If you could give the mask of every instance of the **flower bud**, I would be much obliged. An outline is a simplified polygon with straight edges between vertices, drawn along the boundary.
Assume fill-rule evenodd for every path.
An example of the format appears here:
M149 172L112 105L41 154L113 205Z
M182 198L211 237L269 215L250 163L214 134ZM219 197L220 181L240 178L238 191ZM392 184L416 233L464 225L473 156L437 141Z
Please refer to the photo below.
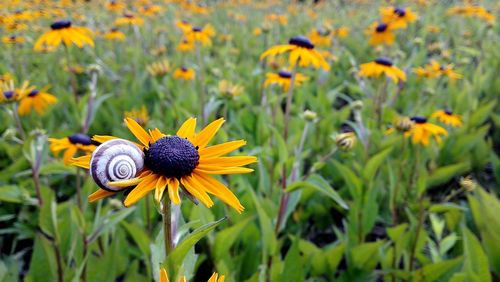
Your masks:
M307 110L305 110L303 114L303 118L308 122L312 122L316 121L317 117L317 113L313 111Z
M409 130L410 130L413 125L414 122L408 117L398 117L394 122L394 128L397 130L401 132L405 132Z
M468 192L472 192L473 190L477 188L477 184L475 180L469 175L470 176L462 177L460 179L459 184L461 188Z
M342 150L347 151L351 149L352 149L356 142L356 136L354 132L347 132L337 135L337 136L335 140L338 147L339 148Z
M351 108L356 111L358 111L362 110L362 109L364 105L362 101L360 100L356 100L351 103Z

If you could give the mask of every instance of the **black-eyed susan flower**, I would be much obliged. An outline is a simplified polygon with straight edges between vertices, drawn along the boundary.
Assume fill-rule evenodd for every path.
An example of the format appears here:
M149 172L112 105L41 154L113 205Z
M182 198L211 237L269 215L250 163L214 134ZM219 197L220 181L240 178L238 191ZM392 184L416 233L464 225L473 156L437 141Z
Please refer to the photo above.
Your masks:
M144 19L140 17L137 16L131 12L125 12L122 17L118 18L114 21L114 25L117 26L127 25L132 26L142 26L144 23Z
M280 71L277 73L267 73L266 75L266 79L264 83L264 87L267 87L271 85L276 85L280 86L286 93L290 87L292 79L292 73L288 71ZM295 77L294 86L299 86L304 82L308 80L309 78L302 74L296 72Z
M439 110L435 112L431 115L431 118L436 118L441 122L447 125L449 125L453 127L458 127L462 126L462 123L460 115L455 114L451 111L447 109L445 110Z
M430 138L433 137L438 144L442 142L441 136L446 136L448 135L447 131L443 128L434 124L427 122L427 118L419 116L411 117L411 119L414 123L410 130L404 133L404 136L408 138L411 137L413 144L420 144L427 147L430 143Z
M201 45L208 46L212 44L211 38L215 35L215 31L214 28L210 25L206 25L203 27L193 27L184 34L186 40L194 43L199 42L203 44Z
M177 46L176 50L183 52L188 52L194 50L195 46L193 42L186 39L183 39Z
M317 46L330 46L332 42L332 33L330 30L322 28L318 29L315 28L309 32L308 37L313 44Z
M161 6L153 4L147 3L149 4L141 5L138 9L139 14L149 17L151 17L155 16L159 14L163 11L163 8Z
M110 11L116 12L120 12L124 10L126 8L126 4L122 2L113 0L109 1L105 4L106 9Z
M289 53L289 63L291 67L298 65L305 67L312 65L316 68L322 68L325 70L329 70L329 66L326 61L318 51L314 49L314 46L309 39L303 36L296 36L298 37L293 37L289 40L289 44L273 46L262 54L260 57L261 60L269 56L273 57L285 53Z
M184 20L179 20L175 22L176 27L178 27L184 34L190 31L193 27L188 21Z
M360 76L369 77L378 77L384 74L398 84L399 81L406 81L406 74L400 69L394 66L392 62L388 59L384 58L378 58L372 62L361 64L359 74Z
M151 76L160 77L165 76L170 70L170 64L168 60L165 59L163 60L149 64L146 68L149 73Z
M116 28L112 28L104 34L104 38L107 40L112 41L125 41L126 37L124 33L120 31Z
M143 105L141 108L135 108L130 111L126 111L124 114L124 118L127 119L127 118L135 120L139 125L144 126L148 123L149 119L149 115L146 106Z
M5 44L21 44L27 41L26 40L23 36L22 36L12 35L10 36L6 36L2 37L2 42Z
M462 77L463 76L457 73L453 70L453 65L451 64L447 65L439 64L437 61L433 60L428 64L423 67L418 67L414 69L414 73L418 75L420 77L433 78L438 77L442 75L448 76L451 80L461 79Z
M189 80L193 80L195 77L195 72L193 69L184 67L180 67L182 68L177 68L174 72L173 77L176 79Z
M53 95L47 92L48 87L43 88L39 90L34 87L30 87L28 93L22 95L19 104L18 112L20 115L24 115L28 114L31 110L35 110L38 115L43 114L46 108L50 105L57 103L57 98Z
M29 85L29 81L24 81L22 85L20 87L16 87L14 81L15 80L10 79L5 81L0 84L0 91L2 95L0 95L0 103L5 103L16 102L20 100L26 96L34 87L33 87Z
M349 28L344 26L341 26L333 30L333 36L340 38L344 38L348 36L349 34Z
M45 33L39 37L34 46L34 50L40 51L44 45L49 46L58 47L62 43L68 47L74 44L81 49L84 45L88 45L94 48L94 42L92 39L92 32L89 28L73 26L70 20L60 20L52 23L51 26L51 30Z
M395 37L392 31L392 27L390 24L384 23L379 23L375 22L366 30L366 34L370 35L369 44L373 46L384 44L388 45L392 45L395 41Z
M78 133L67 137L58 139L56 138L49 138L48 140L50 144L49 148L56 157L61 151L65 151L63 155L63 160L66 165L68 165L71 163L71 159L79 152L85 154L91 153L97 147L88 135Z
M408 24L413 22L417 20L417 15L409 8L384 7L380 9L380 13L381 19L383 23L390 24L393 29L397 29L406 28Z
M240 85L236 84L234 84L226 80L223 80L219 81L218 86L219 93L223 96L229 97L233 97L240 96L244 90L244 87Z
M223 184L211 175L246 173L252 172L253 169L242 167L257 161L256 157L250 156L223 156L246 144L244 140L232 141L212 146L207 146L224 122L223 117L209 124L200 133L195 133L196 118L189 118L174 135L165 135L156 128L147 132L136 122L131 119L125 119L125 123L134 136L140 141L139 147L145 152L145 168L138 176L129 180L108 183L108 185L123 187L135 186L127 196L124 202L125 206L129 206L137 202L151 191L155 190L155 200L160 201L165 190L167 190L170 200L176 204L180 204L179 188L201 201L205 206L210 207L214 204L208 194L214 195L240 213L245 209L234 194ZM100 189L88 197L90 202L107 197L115 193ZM74 165L89 168L90 156L84 156L74 161Z
M449 9L448 8L447 14L450 15L459 15L467 17L476 17L486 21L487 22L491 24L494 24L496 19L494 15L489 12L484 8L479 6L467 4L466 5L460 6L456 6Z

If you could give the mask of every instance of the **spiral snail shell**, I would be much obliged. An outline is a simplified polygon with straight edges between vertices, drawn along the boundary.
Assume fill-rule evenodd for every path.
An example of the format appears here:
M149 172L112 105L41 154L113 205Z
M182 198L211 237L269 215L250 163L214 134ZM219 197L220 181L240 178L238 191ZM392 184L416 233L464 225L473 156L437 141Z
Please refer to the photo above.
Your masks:
M122 187L117 187L108 185L108 182L126 180L136 177L137 174L142 171L144 164L144 154L134 143L121 139L113 139L103 143L96 148L92 154L90 164L90 174L98 186L107 191L117 192L126 188Z

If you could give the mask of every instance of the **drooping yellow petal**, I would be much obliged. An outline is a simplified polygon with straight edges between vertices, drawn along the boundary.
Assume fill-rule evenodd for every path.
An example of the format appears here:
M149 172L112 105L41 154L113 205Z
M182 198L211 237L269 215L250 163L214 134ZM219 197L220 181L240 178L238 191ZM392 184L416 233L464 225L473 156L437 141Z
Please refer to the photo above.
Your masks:
M230 190L230 189L220 182L214 178L208 175L201 173L194 173L193 176L201 185L203 185L207 192L216 196L224 202L235 209L240 214L244 209L239 200Z
M177 132L176 135L183 138L188 138L189 141L192 142L195 134L196 122L196 118L191 117L183 123Z
M142 180L127 196L124 202L124 206L128 207L135 203L142 198L149 192L154 189L155 189L158 176L155 174L151 174L141 179Z
M204 205L208 207L212 207L214 203L213 202L208 195L198 183L190 176L186 176L181 178L181 182L188 192L201 201ZM196 187L199 186L201 187Z
M164 191L167 185L167 178L164 176L159 176L156 183L155 190L155 200L158 202L160 202L162 198L163 194Z
M145 130L134 120L130 118L125 118L125 121L124 119L126 125L134 136L145 146L148 147L150 142L152 141L151 138Z
M79 157L75 158L72 158L69 162L69 164L87 169L91 168L90 167L90 165L91 155L89 154Z
M168 191L170 200L175 204L180 204L181 202L181 201L179 193L179 181L175 178L169 178L168 181Z
M89 202L93 202L110 196L115 194L115 192L112 192L101 189L100 189L96 191L87 197Z

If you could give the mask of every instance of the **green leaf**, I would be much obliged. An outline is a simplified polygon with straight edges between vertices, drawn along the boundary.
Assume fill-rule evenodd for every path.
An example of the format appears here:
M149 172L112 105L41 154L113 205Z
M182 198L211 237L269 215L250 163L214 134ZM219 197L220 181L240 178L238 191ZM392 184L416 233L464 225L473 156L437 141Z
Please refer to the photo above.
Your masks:
M464 259L464 269L468 277L469 281L487 282L492 281L491 274L489 270L488 259L481 246L478 240L471 231L464 227L463 226Z
M386 229L387 233L389 237L392 241L397 242L401 236L406 230L408 226L408 224L406 223L405 223L392 227Z
M444 166L436 169L430 174L427 180L428 186L431 187L439 185L447 182L454 177L464 173L470 169L470 162L462 162L456 164Z
M379 248L383 245L384 241L378 241L376 242L365 243L352 248L351 252L352 260L353 264L356 268L364 270L368 272L373 270L377 264L379 260L379 256L378 254Z
M275 251L277 247L277 241L276 237L274 233L272 221L263 208L262 208L260 200L252 189L249 189L250 192L254 201L255 207L257 211L260 226L262 243L264 251L262 253L262 257L263 261L266 260L268 255L274 255Z
M386 149L378 153L369 159L364 168L363 172L363 176L366 181L371 182L380 166L386 159L392 151L392 147L387 149Z
M492 101L483 105L479 108L470 116L468 125L470 129L481 124L486 120L491 113L494 108L496 104L496 100Z
M286 192L290 192L298 189L307 188L311 188L330 198L343 208L348 210L348 205L334 189L330 185L324 178L319 175L315 174L311 176L305 181L298 181L291 184L287 187Z
M176 278L177 271L182 265L185 258L189 251L193 248L196 243L222 223L227 219L225 217L215 222L208 223L200 227L195 230L190 234L181 242L177 245L175 249L167 256L168 269L171 269L172 276Z
M333 159L333 163L336 168L339 172L339 173L344 179L346 183L353 198L357 198L361 197L362 189L363 184L359 177L348 167Z
M23 201L23 195L22 191L19 186L13 185L6 185L0 187L0 201L4 202L17 203L22 203Z
M99 237L99 235L113 228L119 223L123 220L135 210L135 207L130 207L132 208L127 208L108 215L102 218L100 221L91 233L87 238L89 244Z
M412 276L412 281L417 282L423 281L430 282L436 281L446 274L453 272L455 267L459 265L462 261L462 256L454 259L426 265L420 269L415 271Z
M334 273L336 271L344 253L345 247L345 243L341 243L339 244L326 250L325 251L327 257L327 261L329 268L330 272Z
M149 242L150 240L148 236L141 226L137 226L139 225L133 223L129 223L125 221L121 221L121 224L129 234L135 242L145 257L148 258L150 254L149 246Z
M223 255L228 253L231 247L238 238L238 234L241 234L248 224L249 223L254 220L254 216L245 219L239 222L232 226L221 231L216 234L214 248L214 254L215 258L219 259L223 257Z
M292 282L297 281L304 281L303 265L302 258L299 251L299 246L298 239L295 239L292 244L292 245L288 251L285 258L283 270L280 281L288 281Z

